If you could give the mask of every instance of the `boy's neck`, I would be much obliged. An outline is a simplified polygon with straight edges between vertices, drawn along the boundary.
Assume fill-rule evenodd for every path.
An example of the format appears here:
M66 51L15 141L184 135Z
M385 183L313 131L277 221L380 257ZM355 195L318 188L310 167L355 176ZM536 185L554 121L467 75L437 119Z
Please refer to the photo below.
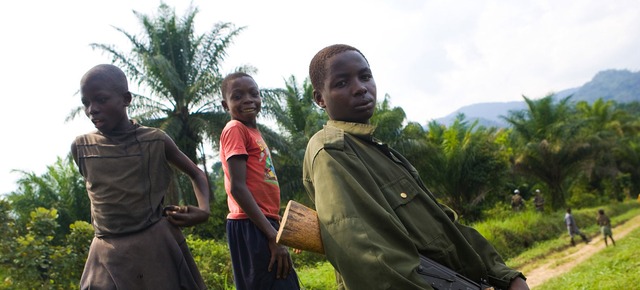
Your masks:
M242 123L243 124L247 127L250 128L257 129L257 124L256 119L250 120L252 121L246 121L244 120L232 119Z

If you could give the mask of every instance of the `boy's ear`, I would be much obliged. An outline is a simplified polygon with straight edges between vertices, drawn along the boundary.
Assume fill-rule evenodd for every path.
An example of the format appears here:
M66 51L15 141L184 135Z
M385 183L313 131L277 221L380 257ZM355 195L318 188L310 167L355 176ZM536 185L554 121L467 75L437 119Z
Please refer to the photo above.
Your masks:
M125 106L129 106L132 100L132 94L128 91L123 95L124 99L124 102Z
M313 97L315 102L318 106L322 108L326 108L326 103L325 105L324 99L322 95L322 94L315 90L313 90Z
M226 100L222 100L221 103L221 104L226 112L227 111L229 110L228 107Z

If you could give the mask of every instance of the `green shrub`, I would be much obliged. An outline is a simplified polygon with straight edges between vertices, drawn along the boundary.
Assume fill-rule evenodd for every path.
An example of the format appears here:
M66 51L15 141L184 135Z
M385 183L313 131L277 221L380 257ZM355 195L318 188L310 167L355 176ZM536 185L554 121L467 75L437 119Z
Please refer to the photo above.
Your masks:
M229 289L233 289L233 275L229 251L226 241L205 240L191 236L187 236L187 242L193 257L206 284L209 289L218 289L222 290Z
M335 276L335 271L332 265L329 262L325 261L323 262L319 262L314 265L310 265L306 267L298 268L296 269L302 289L309 290L320 290L335 289L337 288Z
M65 239L66 242L64 246L57 247L56 251L52 254L51 258L53 266L50 277L62 289L78 289L80 280L91 242L94 236L94 231L92 225L84 221L76 221L69 226L70 230Z
M532 208L525 211L516 213L513 212L507 217L501 215L497 218L493 218L471 225L482 234L496 249L501 254L503 258L508 259L516 256L538 243L549 240L561 237L566 234L566 227L564 223L564 210L551 213L541 213L535 212ZM576 222L582 231L592 236L598 234L598 229L595 223L598 209L603 208L610 217L620 215L630 210L638 208L638 202L626 202L624 203L613 203L605 206L580 209L573 209L572 213Z

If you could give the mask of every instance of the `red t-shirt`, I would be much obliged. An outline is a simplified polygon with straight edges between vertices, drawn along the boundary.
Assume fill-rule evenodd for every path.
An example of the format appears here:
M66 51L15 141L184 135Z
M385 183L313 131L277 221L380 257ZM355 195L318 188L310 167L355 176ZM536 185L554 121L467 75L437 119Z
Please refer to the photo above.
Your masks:
M247 160L246 183L249 190L252 194L257 204L266 217L280 220L279 214L280 200L280 190L270 152L258 129L248 127L236 120L232 120L226 124L221 134L220 141L220 156L225 176L224 180L226 192L228 196L227 201L230 213L227 216L228 219L247 219L248 217L232 196L230 188L231 184L228 171L228 165L227 161L230 157L238 155L247 155Z

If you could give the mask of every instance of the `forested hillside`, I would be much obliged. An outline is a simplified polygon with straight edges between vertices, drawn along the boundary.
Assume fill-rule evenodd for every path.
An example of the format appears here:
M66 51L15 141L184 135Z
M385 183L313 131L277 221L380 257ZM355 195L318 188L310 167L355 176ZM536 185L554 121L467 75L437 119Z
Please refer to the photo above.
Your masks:
M611 69L598 72L590 81L579 87L566 89L555 93L555 99L558 100L570 96L572 102L586 101L591 103L600 98L606 101L612 100L618 103L627 103L635 101L640 101L640 71L636 72L632 72L628 70L619 70ZM491 102L472 104L461 108L444 117L436 119L437 122L444 124L451 124L457 115L461 113L465 115L468 120L478 120L481 125L488 127L495 126L500 128L508 125L500 116L506 116L509 111L526 109L526 105L524 101L502 102ZM538 98L538 96L526 96L530 98Z

